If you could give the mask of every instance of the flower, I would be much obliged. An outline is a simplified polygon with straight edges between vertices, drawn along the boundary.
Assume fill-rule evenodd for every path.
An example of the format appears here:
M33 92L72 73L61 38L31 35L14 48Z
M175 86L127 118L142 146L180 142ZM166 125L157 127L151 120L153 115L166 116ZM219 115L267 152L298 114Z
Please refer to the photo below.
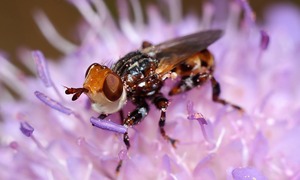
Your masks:
M123 1L118 1L120 17L118 25L103 2L94 0L89 1L69 0L82 14L86 21L79 29L81 44L77 46L70 43L57 34L45 16L41 12L35 17L42 31L52 43L66 54L58 64L47 60L40 51L32 51L32 58L35 63L22 62L32 71L36 66L38 78L29 77L9 62L4 54L0 55L1 67L0 75L2 93L0 110L1 114L0 148L1 156L1 167L0 172L2 179L178 179L299 179L300 160L298 155L299 137L299 76L297 56L300 37L297 31L300 27L298 20L300 17L299 10L292 6L282 5L271 8L267 14L266 23L257 26L252 11L247 1L237 1L230 3L230 13L228 19L222 22L210 22L214 13L218 13L212 4L205 5L203 20L200 20L193 16L182 17L178 12L179 4L168 1L171 14L170 20L165 20L155 6L149 6L147 10L148 24L144 23L138 1L131 1L134 11L135 22L129 18L128 5ZM86 68L95 61L109 65L128 52L139 47L142 40L150 40L155 43L203 29L224 26L224 37L210 47L215 56L217 63L215 77L221 83L222 97L244 108L243 114L229 107L211 101L211 88L209 84L178 96L170 97L171 103L167 111L166 133L179 140L176 150L160 136L158 125L159 111L152 107L147 117L138 125L128 129L132 148L127 152L120 134L90 126L89 118L98 116L91 108L87 98L83 96L75 102L71 102L69 96L64 95L64 85L77 87L83 83ZM119 159L123 159L123 165L119 175L114 174ZM118 122L119 115L109 116L111 126ZM15 100L6 89L6 86L18 95L21 100ZM162 90L165 94L170 88L172 81L168 81ZM111 131L123 132L127 130L119 126ZM239 22L240 11L245 11L245 17ZM128 112L132 108L129 102L124 109ZM22 56L27 59L28 55L25 51Z

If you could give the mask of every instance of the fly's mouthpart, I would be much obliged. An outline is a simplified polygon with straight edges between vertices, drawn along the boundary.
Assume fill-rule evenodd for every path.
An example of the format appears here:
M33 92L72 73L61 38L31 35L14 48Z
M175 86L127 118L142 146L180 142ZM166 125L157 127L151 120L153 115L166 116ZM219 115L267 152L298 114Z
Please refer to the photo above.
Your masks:
M87 93L88 91L88 89L84 88L69 88L65 87L68 89L65 90L65 94L74 94L72 98L72 101L74 101L78 99L81 95L83 93Z

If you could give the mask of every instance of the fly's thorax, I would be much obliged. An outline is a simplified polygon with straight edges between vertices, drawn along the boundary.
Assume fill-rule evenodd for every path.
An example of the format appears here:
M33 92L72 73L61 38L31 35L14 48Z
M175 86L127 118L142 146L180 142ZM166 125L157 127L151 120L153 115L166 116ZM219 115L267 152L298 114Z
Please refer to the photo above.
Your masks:
M155 71L158 65L158 60L153 57L151 57L146 54L140 52L140 51L136 51L127 54L116 63L113 67L113 71L120 75L126 87L127 95L129 97L135 97L150 96L154 94L159 91L163 83L161 79Z
M129 96L138 97L149 97L160 91L161 87L163 86L163 82L160 77L156 74L150 74L146 76L143 78L139 78L133 77L129 74L124 77L124 81L127 85L126 86L126 90Z

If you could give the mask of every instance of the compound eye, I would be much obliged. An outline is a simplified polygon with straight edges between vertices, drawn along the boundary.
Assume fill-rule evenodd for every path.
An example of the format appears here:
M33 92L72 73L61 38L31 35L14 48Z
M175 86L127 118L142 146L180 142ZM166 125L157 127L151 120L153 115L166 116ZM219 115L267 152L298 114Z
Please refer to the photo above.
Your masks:
M97 63L94 63L90 65L86 71L85 75L85 79L86 78L91 69L95 66L101 66Z
M103 90L105 97L111 101L115 101L119 99L121 97L123 90L123 84L120 78L117 74L111 73L109 73L106 77L106 78L103 85Z

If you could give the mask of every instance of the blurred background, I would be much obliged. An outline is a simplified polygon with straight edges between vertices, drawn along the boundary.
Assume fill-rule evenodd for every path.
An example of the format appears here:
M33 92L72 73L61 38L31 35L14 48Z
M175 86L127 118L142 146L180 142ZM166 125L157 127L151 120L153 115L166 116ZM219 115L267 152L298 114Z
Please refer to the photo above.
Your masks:
M15 61L18 59L17 54L19 48L26 47L32 49L38 49L43 51L46 57L56 59L61 55L56 49L51 46L43 36L34 21L33 15L36 10L41 10L45 12L48 17L60 33L70 41L78 44L75 35L75 30L78 24L82 19L76 8L64 0L18 0L1 0L0 13L0 22L1 26L0 31L0 51L5 52L8 56L10 60ZM269 0L264 0L258 1L250 0L250 3L256 13L258 20L263 22L263 12L270 4L287 2L299 5L300 1ZM198 15L200 15L201 6L204 1L194 0L182 0L184 10L183 11L184 15L188 12L193 12ZM113 15L117 17L115 1L111 0L106 0L105 2L112 11ZM158 0L144 0L140 2L144 8L149 4L157 3Z

